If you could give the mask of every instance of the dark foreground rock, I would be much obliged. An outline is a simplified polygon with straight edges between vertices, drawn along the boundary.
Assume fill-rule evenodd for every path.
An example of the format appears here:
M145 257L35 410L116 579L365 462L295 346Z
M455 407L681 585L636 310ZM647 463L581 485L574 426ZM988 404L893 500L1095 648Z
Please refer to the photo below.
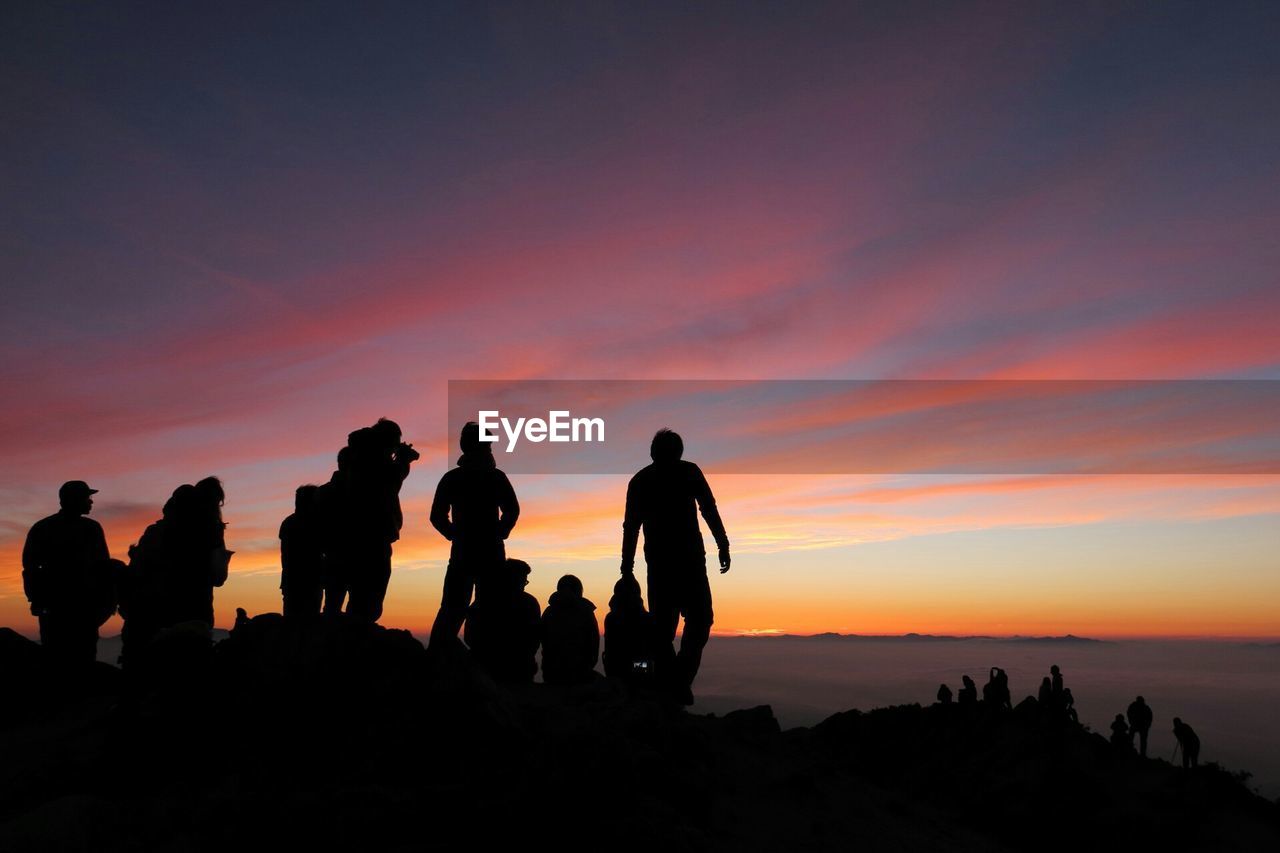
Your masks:
M169 666L157 688L130 684L108 667L73 690L59 687L37 647L13 635L0 636L7 702L0 720L0 850L445 850L547 845L554 849L767 850L1280 850L1280 810L1218 767L1190 771L1115 753L1099 735L1040 717L1032 707L1005 714L965 713L957 706L908 706L837 714L813 728L781 731L767 706L719 716L690 714L605 680L572 689L498 687L473 668L461 648L433 659L409 633L324 620L301 628L268 614L245 623L211 651Z

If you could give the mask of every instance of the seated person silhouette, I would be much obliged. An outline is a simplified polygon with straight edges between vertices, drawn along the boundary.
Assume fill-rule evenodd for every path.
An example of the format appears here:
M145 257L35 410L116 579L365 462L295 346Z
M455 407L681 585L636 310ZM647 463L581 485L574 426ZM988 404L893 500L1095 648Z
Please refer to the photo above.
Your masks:
M1117 714L1110 726L1112 733L1110 739L1111 745L1121 751L1128 752L1132 752L1132 741L1130 736L1124 714Z
M652 684L655 661L652 618L645 609L640 586L632 573L619 578L614 587L614 593L609 602L610 612L605 616L603 664L606 676L640 684Z
M509 535L519 516L519 505L509 479L496 466L490 442L482 441L478 424L469 421L462 429L460 439L462 453L457 467L445 473L439 482L430 512L431 524L452 544L445 576L440 607L432 628L429 644L437 649L455 642L474 591L478 591L506 560L504 541Z
M983 697L984 703L997 709L1012 709L1011 698L1007 674L1004 670L998 667L992 667L989 674L989 679L983 688Z
M1059 667L1057 664L1051 666L1050 670L1051 682L1051 703L1058 707L1061 707L1061 699L1064 689L1063 677Z
M565 575L559 581L542 616L542 659L543 681L548 684L563 685L587 682L596 677L594 668L599 658L600 635L593 602L583 597L582 582L574 575Z
M536 655L539 647L541 608L536 598L525 591L531 569L526 562L508 558L494 574L492 581L467 611L464 632L464 640L477 664L497 681L511 683L532 681L537 671Z
M976 704L977 700L977 690L976 685L972 678L966 674L962 678L962 687L959 692L958 697L958 704L963 705Z
M1074 707L1074 698L1070 688L1064 688L1063 692L1062 703L1063 712L1069 721L1075 723L1079 722L1078 714Z
M1046 676L1042 680L1041 684L1038 691L1037 700L1042 710L1048 710L1053 704L1053 699L1052 686L1050 677Z
M281 547L281 588L283 600L283 613L286 618L300 618L319 615L324 591L324 555L317 497L320 487L313 485L303 485L295 491L295 512L284 519L279 532Z
M1182 722L1180 718L1176 717L1173 720L1173 732L1182 753L1182 767L1187 768L1194 768L1198 766L1198 759L1201 746L1200 739L1190 726Z
M695 680L714 619L704 543L698 522L700 512L717 545L721 574L730 570L730 544L709 484L697 464L682 459L684 447L680 435L664 428L652 438L650 453L653 462L635 474L628 484L623 529L621 573L632 574L639 535L643 530L650 613L655 627L655 647L661 651L656 674L661 685L673 698L685 705L693 704L692 684ZM673 641L682 615L684 623L678 655L674 654Z
M114 572L103 530L98 522L87 517L93 506L92 495L98 492L82 481L68 481L59 488L60 511L36 522L28 531L21 557L24 590L32 613L38 620L41 643L51 658L77 666L91 664L96 660L99 627L116 611L116 593Z
M947 705L951 704L953 696L951 689L944 683L939 686L936 696L937 703Z

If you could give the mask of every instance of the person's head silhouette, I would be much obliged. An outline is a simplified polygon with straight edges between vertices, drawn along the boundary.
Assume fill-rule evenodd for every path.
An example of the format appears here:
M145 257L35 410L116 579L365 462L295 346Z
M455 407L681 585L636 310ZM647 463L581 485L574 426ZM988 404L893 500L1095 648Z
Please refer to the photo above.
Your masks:
M64 483L59 490L59 502L63 511L80 515L87 515L91 510L93 503L91 495L96 494L98 490L90 488L84 481L75 480Z
M307 511L314 507L319 493L319 487L315 485L304 485L298 487L295 492L295 511L302 513Z
M463 454L474 454L479 453L492 454L492 442L482 441L480 437L480 429L478 424L472 420L463 425L460 436L460 448Z
M402 439L402 430L396 422L386 418L380 418L371 428L373 436L377 444L383 448L392 449L399 445Z
M658 463L679 461L682 457L683 451L683 442L680 435L666 427L657 431L652 440L650 454L653 461Z
M223 506L225 501L225 492L220 480L213 475L196 482L195 487L201 499L210 506L219 507Z
M575 576L570 574L566 574L557 582L557 591L563 597L576 599L583 597L583 585L580 579Z

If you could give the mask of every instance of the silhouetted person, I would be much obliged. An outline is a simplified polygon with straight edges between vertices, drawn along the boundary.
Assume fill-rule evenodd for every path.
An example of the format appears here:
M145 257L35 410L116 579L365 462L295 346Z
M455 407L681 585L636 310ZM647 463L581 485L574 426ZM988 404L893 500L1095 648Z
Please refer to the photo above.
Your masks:
M1062 701L1063 705L1063 712L1068 719L1074 723L1079 723L1078 714L1074 707L1074 698L1070 688L1064 688Z
M325 575L323 536L318 501L319 486L305 484L295 491L295 511L282 522L279 533L281 552L281 586L284 617L291 618L315 616L320 613L324 589Z
M347 483L350 477L352 450L344 446L337 455L337 466L329 481L318 487L315 501L322 537L321 543L324 554L324 594L323 613L328 614L341 614L350 588L354 557L350 527L347 522L350 506L353 502Z
M59 488L60 511L36 522L28 533L22 553L23 584L32 612L38 619L41 643L52 657L71 664L91 664L96 658L98 629L115 610L115 583L104 533L97 521L86 517L93 507L92 495L97 492L82 481L68 481Z
M603 663L606 676L637 683L651 683L655 666L654 633L652 618L645 608L639 584L633 574L624 574L617 581L609 603L610 611L605 617Z
M1142 757L1146 758L1149 731L1153 723L1153 713L1142 696L1138 696L1128 707L1127 716L1131 737L1136 736L1139 742L1139 753Z
M528 564L520 560L508 559L495 572L482 598L478 598L467 610L464 639L475 661L496 680L507 682L529 682L537 672L536 654L539 647L541 628L541 608L536 598L525 591L530 571Z
M121 662L127 669L140 666L150 657L149 648L161 633L179 627L190 649L210 642L214 622L213 589L226 581L231 553L225 548L224 525L221 514L224 495L220 482L212 476L197 483L179 486L164 505L161 519L149 526L129 552L130 562L123 576L120 613L124 617Z
M1055 704L1052 690L1051 679L1047 676L1042 679L1038 693L1037 700L1042 709L1049 709Z
M1173 720L1173 732L1177 740L1177 744L1182 753L1182 767L1187 768L1193 768L1198 766L1198 758L1200 750L1200 740L1192 728L1176 717Z
M944 683L939 686L936 696L938 703L945 704L951 704L953 697L951 689Z
M962 676L962 686L958 695L958 704L963 705L977 704L977 688L975 683L968 674Z
M351 452L350 474L344 485L350 491L344 522L347 528L349 599L346 612L354 619L372 623L380 619L391 573L392 546L399 538L403 520L398 494L412 464L420 456L412 446L402 442L400 426L384 417L374 425L349 434L348 447Z
M659 663L659 678L685 705L693 703L692 687L713 622L712 598L707 575L705 547L696 516L701 513L717 545L721 574L730 570L729 542L709 484L696 464L682 460L683 442L679 435L665 428L655 434L649 451L653 462L634 475L628 485L623 531L621 572L632 573L639 532L644 531L649 603L656 633L655 646L665 658L672 661L664 674ZM669 657L664 649L671 648L681 616L685 619L678 656Z
M1124 714L1117 714L1114 719L1110 727L1112 733L1110 739L1112 746L1120 750L1127 752L1132 752L1132 742Z
M575 575L565 575L558 582L556 592L552 593L542 617L542 631L541 636L543 681L548 684L571 684L589 681L595 676L594 668L599 658L600 635L594 603L584 597L581 581Z
M983 699L985 703L998 709L1012 709L1007 673L999 667L992 667L989 674L989 679L983 688Z
M1051 677L1051 695L1053 704L1058 707L1061 707L1061 701L1064 689L1063 677L1058 665L1052 665L1050 669Z
M481 441L478 424L469 421L461 430L460 443L462 453L457 466L443 475L436 489L430 515L431 524L452 544L445 576L440 607L432 628L430 644L435 646L455 642L474 590L479 598L483 587L505 560L505 541L519 517L519 505L509 479L496 466L490 442Z

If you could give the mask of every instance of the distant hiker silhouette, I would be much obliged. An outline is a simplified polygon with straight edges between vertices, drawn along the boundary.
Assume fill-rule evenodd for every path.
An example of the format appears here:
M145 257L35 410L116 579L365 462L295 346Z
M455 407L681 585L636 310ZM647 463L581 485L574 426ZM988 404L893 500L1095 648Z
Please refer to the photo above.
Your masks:
M1043 709L1047 710L1052 708L1055 704L1052 689L1051 679L1047 676L1042 679L1037 696L1038 702Z
M318 500L320 487L313 485L299 486L295 493L295 511L282 522L279 533L282 571L280 587L283 599L283 615L289 619L319 615L321 609L325 579L324 536Z
M24 590L32 612L38 619L41 643L53 658L74 665L91 664L96 658L98 629L116 611L116 580L103 530L99 522L86 517L93 507L92 495L98 493L81 480L65 482L59 489L60 511L36 522L29 530L22 553L22 574Z
M962 686L958 694L958 704L963 705L976 704L977 700L977 688L975 683L968 674L962 676Z
M998 667L992 667L989 674L989 679L983 688L983 700L987 705L1000 709L1012 709L1011 698L1007 674L1004 670Z
M522 560L508 559L495 571L482 599L478 598L467 610L464 634L464 640L474 660L496 680L506 682L529 682L537 672L536 654L539 647L541 631L541 608L536 598L525 591L530 573L530 566Z
M651 616L645 609L640 587L633 574L624 574L617 581L609 603L610 611L605 617L603 663L606 676L640 684L651 684L655 665L654 630Z
M403 442L400 426L384 417L372 426L353 431L348 438L350 457L349 475L342 481L347 493L345 517L346 574L349 598L346 611L352 619L373 623L381 617L391 571L392 544L399 539L403 521L399 492L412 464L421 457L412 446Z
M431 631L430 645L440 647L456 642L474 589L479 599L482 589L505 560L505 540L515 525L520 511L515 493L506 475L496 467L491 443L481 440L478 424L469 421L462 429L460 439L462 453L457 467L445 473L437 486L430 514L431 524L452 544L439 609Z
M1062 710L1067 719L1074 723L1079 723L1078 714L1074 707L1074 698L1070 688L1064 688L1062 702Z
M656 633L655 646L669 662L664 673L661 660L657 675L665 687L683 704L693 703L692 687L713 622L712 598L707 575L705 547L696 516L701 513L717 545L721 574L730 570L729 542L709 484L696 464L682 460L683 443L679 434L665 428L656 433L649 448L653 462L634 475L628 485L623 530L621 572L632 573L639 534L643 529L649 604ZM668 656L682 614L685 619L678 656Z
M1137 736L1139 743L1139 754L1143 757L1147 756L1148 735L1153 722L1153 713L1142 696L1138 696L1127 708L1127 717L1131 736Z
M1110 739L1112 746L1124 752L1132 752L1132 741L1125 718L1124 714L1117 714L1110 726L1112 733Z
M951 689L944 683L939 686L936 696L937 702L941 704L951 704L953 697Z
M1051 692L1052 700L1055 705L1060 705L1064 687L1062 674L1058 665L1052 665L1050 669L1051 677Z
M1182 755L1182 767L1187 768L1194 768L1198 766L1198 760L1201 744L1199 738L1190 726L1182 722L1180 718L1176 717L1173 720L1173 732L1177 741L1176 753L1180 748Z
M584 597L581 581L575 575L565 575L558 582L556 591L548 598L548 605L542 615L541 633L543 681L548 684L570 684L587 682L596 677L594 668L599 658L600 635L594 603Z

